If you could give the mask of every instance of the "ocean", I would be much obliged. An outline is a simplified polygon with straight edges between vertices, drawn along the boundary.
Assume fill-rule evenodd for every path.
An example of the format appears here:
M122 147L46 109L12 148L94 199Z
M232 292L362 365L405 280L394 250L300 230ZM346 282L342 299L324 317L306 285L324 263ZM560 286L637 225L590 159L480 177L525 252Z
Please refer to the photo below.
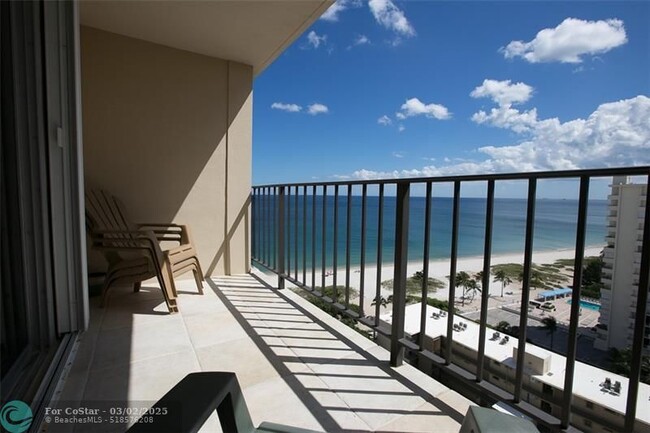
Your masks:
M537 199L533 247L535 251L566 249L571 249L575 247L578 208L578 200ZM492 254L523 253L526 219L526 199L496 198L494 204ZM284 259L296 270L296 250L298 254L298 270L303 266L303 242L306 241L306 266L311 269L313 196L306 197L306 223L303 219L303 196L285 201L287 227L285 231L285 243L290 244L291 256ZM458 257L482 256L484 245L486 198L461 198L458 246ZM434 197L431 204L430 260L442 259L450 257L452 222L452 198ZM408 261L418 261L423 259L426 197L410 197ZM607 200L590 200L588 206L586 246L604 245L607 231ZM381 248L382 264L392 264L395 238L395 197L384 197L383 224ZM366 265L377 264L379 197L369 196L367 200L366 235ZM256 214L254 218L254 256L273 262L273 252L262 248L261 237L269 225L264 223L267 209L273 211L273 201L265 202L258 197L256 203ZM351 200L350 249L350 262L353 267L360 263L361 241L361 196L353 196ZM338 200L337 267L346 266L346 240L347 196L340 196ZM334 234L334 196L327 196L326 233L326 268L333 268ZM316 196L315 229L316 250L315 255L317 270L322 267L322 212L323 196ZM268 233L270 242L274 242L274 233ZM303 224L306 230L306 239L303 239Z

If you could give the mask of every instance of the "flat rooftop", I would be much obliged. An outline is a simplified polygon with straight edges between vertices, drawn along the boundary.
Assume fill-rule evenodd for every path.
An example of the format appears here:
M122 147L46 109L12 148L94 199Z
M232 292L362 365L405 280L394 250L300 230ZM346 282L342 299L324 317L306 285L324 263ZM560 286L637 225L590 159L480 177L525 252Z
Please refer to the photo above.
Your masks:
M602 369L580 362L576 360L573 390L573 394L624 415L626 411L626 402L629 383L629 379ZM542 358L550 357L549 369L546 374L535 374L531 375L535 380L563 390L565 377L566 357L532 344L526 343L526 352ZM501 344L502 337L497 340L490 340L494 331L487 328L485 356L491 359L516 368L516 363L513 357L513 350L519 346L519 339L510 336L506 344ZM480 326L476 323L457 315L454 318L454 323L466 323L467 327L464 331L454 332L453 337L455 342L475 351L478 350ZM440 313L439 309L427 305L426 335L433 338L447 335L447 316L436 319L431 315ZM650 424L650 412L648 408L650 404L650 386L641 382L637 402L637 419ZM407 305L405 316L405 332L412 335L420 333L420 323L421 303ZM621 391L620 395L611 394L603 389L600 385L606 378L611 378L612 384L616 381L621 381ZM392 314L388 314L381 317L385 322L392 323Z

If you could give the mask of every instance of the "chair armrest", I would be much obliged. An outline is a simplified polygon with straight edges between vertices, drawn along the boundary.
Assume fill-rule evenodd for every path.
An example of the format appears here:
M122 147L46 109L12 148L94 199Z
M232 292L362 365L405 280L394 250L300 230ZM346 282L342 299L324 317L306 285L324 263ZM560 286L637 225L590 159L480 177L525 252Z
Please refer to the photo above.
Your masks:
M253 433L255 430L235 374L231 372L201 372L189 374L168 392L144 415L126 433L193 433L197 432L213 412L217 411L223 432Z
M103 250L123 251L134 250L149 250L159 264L163 259L163 254L159 244L154 233L150 231L128 230L93 230L90 233L93 244L93 247Z
M192 244L188 225L154 223L144 223L136 225L139 229L150 230L155 234L158 241L178 242L179 245Z
M147 227L167 227L180 228L184 226L182 225L171 223L141 223L136 225L138 228Z

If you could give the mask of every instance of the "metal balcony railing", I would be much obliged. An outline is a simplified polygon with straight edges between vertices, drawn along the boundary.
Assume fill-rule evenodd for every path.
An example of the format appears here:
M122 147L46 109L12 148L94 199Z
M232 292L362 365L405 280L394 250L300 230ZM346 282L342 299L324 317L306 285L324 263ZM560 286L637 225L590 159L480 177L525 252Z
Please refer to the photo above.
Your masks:
M590 184L595 179L616 176L643 176L646 183L650 177L650 167L625 168L547 172L436 177L428 178L277 184L254 186L252 190L252 225L251 238L253 262L278 274L278 289L284 289L285 280L331 304L344 314L390 338L391 366L401 366L407 349L432 360L436 368L464 381L463 385L488 395L486 364L487 317L489 289L481 292L478 347L475 371L460 375L454 364L452 349L454 339L453 314L448 314L445 341L441 357L425 348L429 268L432 239L442 229L431 225L436 202L431 192L443 184L453 184L449 238L449 311L453 313L456 300L456 282L460 224L461 186L471 183L483 183L486 189L482 229L483 245L482 288L490 285L496 184L515 181L526 182L527 189L523 235L524 262L514 389L510 403L534 417L521 403L523 398L528 309L533 271L533 245L536 222L537 189L539 181L573 179L579 182L575 235L575 254L562 410L559 423L555 425L536 419L551 430L565 429L570 425L580 309L580 292L587 228ZM646 206L644 223L641 227L642 243L639 301L636 306L632 350L632 363L627 398L624 426L610 426L616 430L633 431L635 425L650 274L650 210ZM420 337L414 342L404 332L409 241L415 237L422 240L422 250L417 259L422 259ZM389 327L380 321L381 302L375 302L374 309L365 305L367 265L376 265L375 300L380 300L382 278L393 278L392 321ZM425 223L417 225L418 233L411 227L412 193L417 188L424 191L424 209L417 209ZM351 303L350 279L353 265L360 272L359 305ZM382 275L381 268L388 261L394 270L391 276ZM345 282L339 285L339 265ZM370 216L370 199L373 204Z

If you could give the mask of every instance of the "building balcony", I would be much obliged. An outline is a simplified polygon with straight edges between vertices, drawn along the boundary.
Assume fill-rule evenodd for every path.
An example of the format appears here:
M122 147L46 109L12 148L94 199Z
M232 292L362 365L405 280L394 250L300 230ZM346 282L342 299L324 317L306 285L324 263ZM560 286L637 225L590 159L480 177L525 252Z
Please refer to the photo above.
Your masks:
M323 304L376 333L381 344L390 350L390 364L396 366L411 362L436 377L448 377L445 382L471 399L488 405L496 401L506 402L549 430L569 428L571 413L584 415L565 401L558 403L551 417L528 396L528 407L521 401L531 366L523 362L531 352L541 360L555 357L532 343L523 344L532 320L540 321L543 315L528 301L549 295L534 290L530 276L533 270L532 228L535 224L535 177L523 174L389 180L266 185L253 187L252 236L252 257L255 265L276 274L281 284L290 284L321 299ZM491 256L492 238L505 235L494 232L495 182L514 179L529 183L527 205L522 207L524 249L521 260L524 277L506 306L494 308L495 299L502 296L483 275L489 275L496 258ZM483 200L485 220L475 223L485 235L479 243L480 264L471 269L472 275L481 269L483 277L476 277L476 282L484 289L472 296L456 280L461 269L460 234L461 184L483 182L487 192ZM610 313L613 292L603 289L603 304L571 302L557 302L558 311L552 316L565 317L562 327L575 338L583 332L592 342L597 339L600 350L607 350L607 331L599 332L597 327L615 319ZM578 390L577 382L602 380L596 377L612 375L604 370L591 370L590 377L575 378L576 353L567 353L552 370L554 391L559 396L573 394L593 402L601 393L596 386ZM622 405L624 398L608 399L600 403L600 410L616 415L600 427L615 431L650 431L639 409L632 420L634 408ZM444 301L452 308L461 309L456 314L416 307L415 302L424 305L432 290L423 285L406 293L407 280L419 273L426 282L431 273L443 281ZM515 315L510 322L528 325L518 327L519 336L513 342L498 335L493 327L506 316L495 317L491 310L504 310ZM611 286L615 254L612 248L605 250L602 281ZM576 214L578 232L585 230L587 197L585 192ZM450 246L449 255L443 258L430 256L432 239ZM650 395L650 387L643 385L639 388L629 387L630 392L643 392L643 397L630 395L629 399L642 406ZM453 195L448 198L431 196L440 183L453 183ZM493 361L507 366L507 379L494 377L489 368ZM432 207L449 214L450 218L433 222ZM610 216L609 239L615 239L617 213ZM392 312L380 315L380 300L392 301ZM584 238L578 235L575 250L584 248ZM467 321L472 333L460 324ZM446 268L440 270L438 261L446 263ZM473 312L469 312L465 302L472 304ZM549 178L564 176L545 173ZM630 323L643 320L633 316ZM586 326L586 317L594 317ZM382 284L392 279L390 287ZM632 345L644 344L635 340Z
M326 431L457 431L470 401L465 395L485 406L497 403L514 407L551 431L568 430L573 409L569 398L552 417L523 400L529 386L523 380L529 300L533 291L533 246L535 227L538 182L572 179L581 183L576 229L566 233L587 234L588 181L595 178L648 175L648 167L310 184L251 187L253 80L334 3L330 0L290 2L12 2L3 16L3 35L9 34L6 69L13 72L8 84L7 113L12 120L3 165L16 168L3 175L11 206L3 206L3 215L17 228L3 245L3 289L3 341L2 396L28 402L34 410L34 431L70 431L69 425L40 427L46 405L100 401L148 407L190 372L220 370L236 372L255 423L267 421ZM516 362L509 362L510 377L506 394L486 384L485 349L478 350L473 372L454 364L451 351L455 330L448 318L446 349L427 347L426 329L419 329L421 338L404 332L410 187L421 188L431 200L431 185L453 185L453 224L449 232L449 315L466 297L457 280L461 183L484 183L487 188L484 250L484 289L479 298L489 300L492 215L496 182L520 182L527 187L525 230L516 237L524 244L520 303L513 302L523 323ZM99 308L95 297L88 298L87 274L94 274L93 251L87 256L84 228L84 189L110 189L138 221L177 222L192 226L197 252L206 272L205 295L196 294L193 284L178 280L178 313L168 314L159 288L147 282L137 294L128 287L114 288L105 308ZM375 272L376 291L352 309L348 283L339 297L330 298L317 291L331 285L338 291L337 272L344 263L350 275L349 246L353 235L363 245L378 239L377 265L388 263L395 281L393 289L383 289L379 271ZM607 429L630 432L649 423L644 409L648 399L647 387L626 386L625 397L606 394L604 402L617 416ZM380 200L379 213L352 228L350 208L342 215L338 193L351 197L354 189L363 216L369 189ZM376 339L369 340L289 290L291 284L371 333ZM307 196L324 198L320 237L306 230ZM576 347L579 330L579 303L566 307L570 346ZM576 353L565 356L564 395L572 396ZM381 322L383 296L393 299L391 325ZM482 314L477 320L479 348L484 345L489 326ZM251 262L273 274L273 285L258 274L250 275ZM440 231L435 227L417 234L426 246ZM415 368L419 357L432 360L431 370L423 373ZM125 431L131 421L101 426L105 431ZM429 255L423 247L423 260L417 264L426 277ZM575 251L583 251L586 236L578 236ZM204 430L219 430L214 417ZM310 282L303 276L308 263L312 269ZM97 431L90 426L75 426L76 431ZM4 257L9 257L9 272L5 274ZM419 295L427 302L426 284ZM5 336L14 343L5 351ZM596 381L589 392L600 392Z
M427 426L436 425L436 431L456 433L471 402L410 365L393 368L388 366L389 352L340 322L289 290L279 290L263 281L264 275L255 274L207 279L203 295L199 295L193 282L182 280L178 283L178 314L168 315L159 287L147 283L139 293L133 293L130 287L113 288L107 308L98 308L98 298L92 298L90 329L81 337L75 362L68 376L60 399L64 401L117 401L133 404L145 402L150 405L189 373L200 371L231 371L236 373L255 426L266 421L321 431L420 431ZM201 430L205 432L221 431L215 415ZM124 431L129 424L114 425L107 431Z
M537 293L530 278L517 288L517 297L507 293L508 306L525 323L519 338L492 340L495 331L481 313L491 302L506 303L491 289L479 293L474 317L424 308L427 317L413 317L414 306L407 307L405 281L415 268L427 275L428 252L414 262L408 262L408 233L416 227L425 231L411 236L427 245L442 229L410 224L418 215L411 211L409 189L417 180L252 187L249 240L253 271L247 275L206 278L205 294L199 295L191 282L179 280L178 314L168 315L159 289L150 283L134 294L130 288L115 289L106 308L98 308L95 297L91 301L91 328L81 336L78 354L65 383L61 401L115 401L152 403L189 373L200 371L235 371L255 425L265 421L322 431L416 431L429 430L457 432L469 405L499 406L523 414L550 431L567 430L572 417L590 416L572 402L563 399L564 393L597 401L594 411L608 409L616 417L602 420L602 427L615 431L650 431L650 419L644 410L627 411L626 396L642 405L650 396L650 386L632 387L621 377L625 393L601 395L600 382L608 372L581 364L574 353L563 356L526 341L526 331L539 323L542 312L528 313L529 302ZM604 342L606 334L593 329L598 322L596 315L588 326L580 322L587 314L559 299L557 305L564 315L563 332L581 335ZM554 410L551 415L535 404L540 394L528 380L532 358L552 363L551 375L535 374L536 380L553 388ZM446 287L450 311L469 301L453 277ZM374 338L367 338L305 299L313 295L320 304ZM458 262L459 226L451 229L450 271ZM531 273L533 250L530 241L522 257L524 273ZM535 209L528 208L526 238L531 241ZM488 216L495 199L487 197L485 229L489 235L493 222ZM452 197L452 226L458 215L460 196ZM458 357L459 342L472 350L471 359ZM370 188L377 190L375 215L369 210ZM357 241L360 262L352 263L350 244ZM491 252L486 246L482 263L489 276ZM213 416L203 431L218 431L218 420ZM506 371L500 384L493 381L495 368ZM430 200L433 179L421 181ZM461 317L471 330L450 327ZM424 221L432 219L429 205L420 209ZM436 339L431 338L432 320L440 328ZM408 296L428 297L424 287ZM609 291L603 290L602 308L607 308ZM390 289L382 285L389 278L398 282ZM578 226L586 231L586 221L578 217ZM388 308L382 307L382 298L393 300ZM373 241L383 247L366 250ZM603 274L612 276L606 262ZM393 187L396 197L384 194ZM600 319L610 320L606 310Z

